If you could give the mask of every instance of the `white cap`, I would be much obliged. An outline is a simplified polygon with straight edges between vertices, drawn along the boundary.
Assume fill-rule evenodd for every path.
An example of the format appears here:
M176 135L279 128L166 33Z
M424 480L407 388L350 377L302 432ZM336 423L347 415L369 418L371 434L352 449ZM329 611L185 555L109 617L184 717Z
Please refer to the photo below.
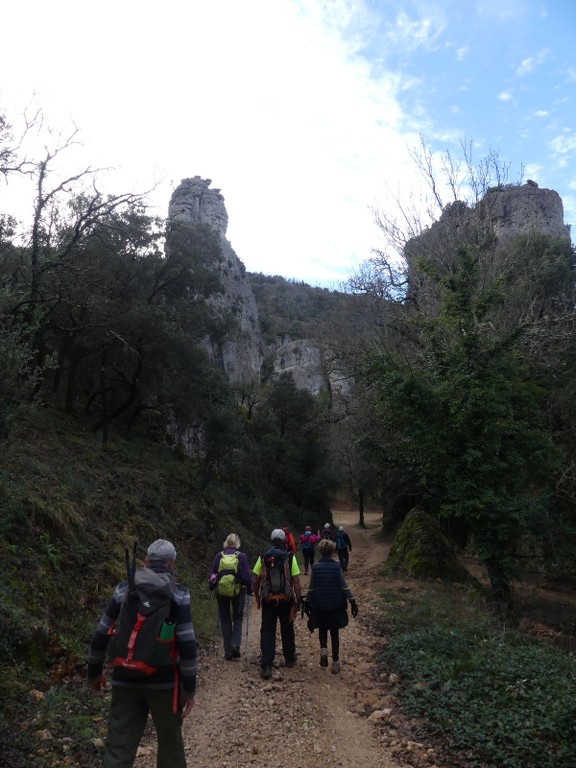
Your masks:
M340 525L342 526L339 526L339 531L344 531L344 526Z
M285 534L283 530L281 529L274 529L271 535L271 539L272 541L276 540L280 540L284 541L285 539Z
M331 523L326 523L324 526L325 529L329 529L331 527L330 524Z

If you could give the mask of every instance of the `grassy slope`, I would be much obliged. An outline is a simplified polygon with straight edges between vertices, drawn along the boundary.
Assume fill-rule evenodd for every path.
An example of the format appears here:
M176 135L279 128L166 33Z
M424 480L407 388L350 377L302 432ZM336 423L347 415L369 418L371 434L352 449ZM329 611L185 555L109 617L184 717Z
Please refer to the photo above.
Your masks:
M70 732L63 715L59 721L57 713L87 711L79 726L85 738L99 730L89 727L91 704L83 699L80 685L88 640L116 582L125 576L125 549L138 540L142 556L149 541L159 537L171 539L178 549L177 576L193 593L193 618L201 642L214 628L214 609L205 580L215 552L231 529L239 533L251 558L262 544L251 532L261 527L248 510L220 490L219 495L198 491L193 464L179 459L161 444L153 444L131 436L114 434L106 451L79 418L61 416L46 408L21 420L3 446L0 468L0 553L3 565L3 578L0 582L0 657L4 674L0 690L0 710L4 723L0 742L12 744L11 765L60 765L53 760L63 749L57 738ZM56 738L41 746L30 735L44 725ZM82 754L82 764L88 766L95 754ZM54 696L64 699L55 707Z

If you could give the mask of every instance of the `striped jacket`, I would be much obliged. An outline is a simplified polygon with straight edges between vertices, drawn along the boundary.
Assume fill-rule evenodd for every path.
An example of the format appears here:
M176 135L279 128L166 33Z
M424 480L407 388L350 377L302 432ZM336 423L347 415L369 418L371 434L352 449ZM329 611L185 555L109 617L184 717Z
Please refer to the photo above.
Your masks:
M185 693L191 696L195 693L197 669L197 651L195 635L191 616L190 593L184 586L177 584L172 598L175 604L174 616L176 620L175 643L178 656L178 673ZM88 657L88 680L102 676L106 657L106 651L110 638L109 629L118 619L123 599L128 589L128 582L124 581L117 585L90 643ZM175 679L174 665L170 663L151 675L140 678L128 677L123 674L121 668L114 668L112 675L112 685L116 686L131 687L140 686L157 689L173 688ZM170 571L167 567L154 565L150 568L158 573Z

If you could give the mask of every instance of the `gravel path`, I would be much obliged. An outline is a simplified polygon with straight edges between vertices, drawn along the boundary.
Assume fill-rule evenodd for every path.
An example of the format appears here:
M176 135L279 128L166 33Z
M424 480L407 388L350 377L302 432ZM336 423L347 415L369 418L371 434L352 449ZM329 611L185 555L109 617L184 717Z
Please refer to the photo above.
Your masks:
M189 768L327 768L357 765L362 768L394 768L401 765L434 764L432 753L401 736L402 730L394 716L394 698L388 684L388 676L378 668L375 655L384 638L375 636L369 622L371 606L377 599L377 572L386 554L385 545L374 537L379 525L378 515L366 515L367 529L363 530L356 525L358 513L340 512L335 515L337 524L345 524L353 545L347 579L359 604L359 615L341 633L341 674L332 674L330 668L320 668L318 634L309 632L299 614L295 621L298 660L295 668L275 667L271 680L260 679L258 663L260 616L252 599L248 644L243 637L242 659L230 662L224 659L220 640L201 652L197 695L193 710L186 720L183 731ZM155 738L152 730L139 750L135 768L154 768L156 761ZM301 575L304 587L309 578Z

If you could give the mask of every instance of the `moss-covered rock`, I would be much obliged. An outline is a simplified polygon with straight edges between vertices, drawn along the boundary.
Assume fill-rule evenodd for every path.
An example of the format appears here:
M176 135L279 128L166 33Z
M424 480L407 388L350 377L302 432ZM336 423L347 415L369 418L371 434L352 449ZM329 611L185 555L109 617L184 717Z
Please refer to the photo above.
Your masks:
M475 580L458 560L454 547L442 530L437 520L417 505L408 514L398 531L384 566L384 573L391 575L401 574L416 578L433 578L458 583L475 583Z

